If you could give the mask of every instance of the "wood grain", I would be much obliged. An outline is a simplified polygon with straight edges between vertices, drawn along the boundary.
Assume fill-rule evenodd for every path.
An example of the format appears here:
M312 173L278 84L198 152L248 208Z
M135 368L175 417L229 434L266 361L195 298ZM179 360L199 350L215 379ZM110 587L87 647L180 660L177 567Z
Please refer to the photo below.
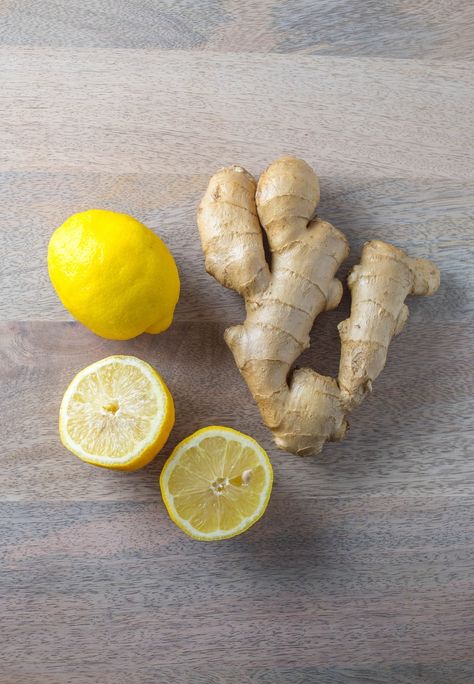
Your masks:
M207 54L172 51L6 48L0 49L2 72L2 116L5 128L0 138L0 170L102 171L120 173L209 174L209 170L238 161L259 171L284 150L302 155L324 175L421 177L474 179L469 144L473 133L474 73L469 63L325 57L270 55Z
M458 497L449 502L439 497L369 497L362 507L358 500L341 498L312 501L288 499L283 486L277 486L265 523L259 524L247 536L221 544L218 554L214 545L202 545L177 534L161 504L66 503L15 506L15 521L5 550L2 577L3 630L10 636L3 650L3 668L10 677L62 672L78 681L92 674L99 680L120 670L122 678L129 673L140 682L139 671L160 677L160 668L188 670L186 681L210 681L204 676L194 680L190 674L193 667L212 673L226 667L231 682L260 680L251 673L264 667L289 671L287 681L297 681L298 670L347 664L365 666L376 653L379 659L399 664L465 661L472 656L472 526L474 522L471 498ZM11 506L2 503L2 520L11 516Z
M131 48L148 49L152 48L247 53L321 54L403 58L473 59L474 10L471 3L461 0L450 1L426 0L415 2L408 0L381 1L371 0L265 0L202 0L197 4L192 0L166 1L103 2L99 0L68 0L67 4L50 0L24 0L20 2L5 2L1 4L0 44L63 47Z
M246 0L157 2L9 0L0 4L0 373L0 684L379 684L471 684L474 680L474 167L471 150L474 137L474 9L469 2L322 0ZM390 347L388 363L371 396L353 415L347 440L327 446L321 458L301 460L276 451L223 341L223 328L244 318L241 299L206 276L195 223L195 209L211 174L220 166L240 162L256 175L281 152L297 153L314 165L321 177L320 215L347 233L352 251L340 274L344 278L366 239L377 237L434 260L442 271L442 287L434 298L411 298L409 325ZM48 281L45 258L50 234L72 212L98 206L133 214L163 237L177 258L183 287L174 325L166 333L125 342L103 341L69 318ZM57 433L58 406L67 383L85 365L113 353L133 353L159 368L176 398L177 420L169 441L157 460L138 473L109 473L86 465L61 448ZM156 485L160 468L176 442L195 429L213 423L234 426L256 437L269 452L275 470L275 486L266 516L243 536L216 545L190 541L168 519ZM334 375L340 355L336 324L348 315L347 293L338 311L320 316L312 333L312 346L297 362Z

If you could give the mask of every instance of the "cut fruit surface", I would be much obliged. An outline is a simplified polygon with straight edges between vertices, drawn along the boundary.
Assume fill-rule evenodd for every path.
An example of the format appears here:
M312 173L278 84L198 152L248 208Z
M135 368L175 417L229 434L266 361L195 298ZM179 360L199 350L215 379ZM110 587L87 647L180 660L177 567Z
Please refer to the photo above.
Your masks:
M147 363L133 356L111 356L89 366L78 373L66 391L61 404L59 422L60 437L65 447L86 462L106 468L118 470L134 470L148 464L165 444L174 422L174 405L170 392L159 374Z
M232 537L245 531L263 515L271 493L273 478L272 466L266 453L254 439L233 429L217 426L211 426L197 431L184 440L176 447L164 466L160 478L161 492L170 517L185 533L198 540L217 540Z

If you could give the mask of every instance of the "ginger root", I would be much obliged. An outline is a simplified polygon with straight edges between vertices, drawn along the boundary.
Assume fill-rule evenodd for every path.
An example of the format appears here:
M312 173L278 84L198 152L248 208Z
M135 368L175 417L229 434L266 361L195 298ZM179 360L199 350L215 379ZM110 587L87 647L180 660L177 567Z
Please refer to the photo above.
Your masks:
M439 272L429 261L409 258L402 250L379 241L367 243L363 250L361 264L355 267L348 280L352 295L351 317L339 325L342 346L339 380L324 376L308 368L292 370L292 365L309 343L309 334L315 319L320 313L337 307L342 296L342 283L334 276L350 250L344 234L315 215L319 197L319 181L313 170L301 159L285 156L272 163L256 182L248 172L238 166L222 169L213 176L198 209L198 224L207 271L223 285L237 291L244 299L247 313L245 323L226 329L225 339L268 427L272 430L276 444L285 450L302 455L319 453L325 442L342 439L347 429L345 414L360 403L383 368L390 339L402 329L409 313L403 301L408 294L432 294L439 286ZM265 258L261 227L265 230L271 255L271 269Z

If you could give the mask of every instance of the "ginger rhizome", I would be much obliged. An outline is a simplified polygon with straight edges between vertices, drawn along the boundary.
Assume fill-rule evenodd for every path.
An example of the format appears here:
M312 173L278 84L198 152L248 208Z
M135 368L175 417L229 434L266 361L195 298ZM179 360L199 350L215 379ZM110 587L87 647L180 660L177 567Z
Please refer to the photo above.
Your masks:
M404 300L408 294L433 294L439 285L439 271L430 261L408 257L402 250L378 240L364 245L360 264L354 268L348 279L352 297L351 316L339 325L341 341L339 379L323 376L308 367L292 371L293 364L309 343L309 335L315 319L321 312L336 308L341 300L343 289L335 274L350 251L344 234L315 214L319 198L319 181L313 170L301 159L285 156L272 163L256 182L246 170L238 166L222 169L212 177L198 210L198 223L207 271L223 285L238 292L245 300L246 318L245 323L226 329L225 339L268 427L272 430L276 444L281 448L300 455L318 454L325 442L342 439L347 429L346 414L361 402L384 366L391 338L402 330L409 314ZM271 257L269 266L264 253L262 226L266 234Z

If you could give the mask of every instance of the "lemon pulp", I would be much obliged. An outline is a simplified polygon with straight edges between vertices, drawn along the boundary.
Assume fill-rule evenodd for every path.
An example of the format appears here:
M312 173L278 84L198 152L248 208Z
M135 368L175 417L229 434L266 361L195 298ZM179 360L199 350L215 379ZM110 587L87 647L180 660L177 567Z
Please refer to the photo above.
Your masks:
M198 431L186 439L177 446L163 468L160 483L163 498L171 518L180 528L195 539L212 540L232 537L246 530L258 520L265 510L271 493L273 476L271 464L265 451L251 437L229 428L213 426Z
M153 458L166 441L174 421L174 410L172 398L163 380L149 364L132 356L112 356L95 363L81 371L74 379L66 391L60 408L60 433L63 444L80 458L92 464L112 469L133 470L146 464Z

